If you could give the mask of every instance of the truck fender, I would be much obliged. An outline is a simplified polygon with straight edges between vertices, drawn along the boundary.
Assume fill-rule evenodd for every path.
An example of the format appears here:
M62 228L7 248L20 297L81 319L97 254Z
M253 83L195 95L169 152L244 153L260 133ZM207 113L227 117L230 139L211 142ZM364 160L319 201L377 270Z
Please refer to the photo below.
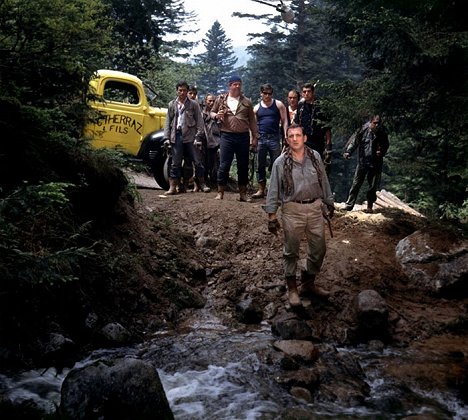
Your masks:
M169 171L171 164L171 158L170 147L164 144L164 130L158 130L158 131L151 133L144 138L137 156L140 159L150 167L154 178L158 185L163 189L167 190L169 187Z

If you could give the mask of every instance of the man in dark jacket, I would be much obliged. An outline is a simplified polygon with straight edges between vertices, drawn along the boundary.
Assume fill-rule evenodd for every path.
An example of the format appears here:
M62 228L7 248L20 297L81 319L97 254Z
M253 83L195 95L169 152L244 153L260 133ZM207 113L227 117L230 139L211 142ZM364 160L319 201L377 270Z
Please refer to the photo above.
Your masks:
M204 130L204 124L199 103L187 97L189 87L186 81L179 81L176 86L177 94L177 98L173 100L169 103L164 130L164 138L171 142L172 154L172 164L170 169L169 180L170 189L164 194L172 195L177 193L176 188L182 174L182 161L185 160L190 164L195 163L195 173L201 185L205 186L203 165L196 155L194 147L194 142L201 137Z
M330 170L332 152L332 137L331 130L326 121L327 118L320 108L318 102L315 97L315 86L310 83L305 83L302 88L302 98L298 105L294 118L294 122L302 126L307 137L306 145L319 153L325 165L328 174Z
M366 177L368 181L367 202L367 207L366 212L372 213L373 209L373 203L377 200L376 192L380 185L383 162L383 158L387 152L389 145L388 136L383 126L379 115L373 115L370 120L355 132L347 142L343 155L344 159L350 159L352 153L358 148L358 162L355 173L352 186L350 190L346 204L345 210L349 211L353 209L360 189Z

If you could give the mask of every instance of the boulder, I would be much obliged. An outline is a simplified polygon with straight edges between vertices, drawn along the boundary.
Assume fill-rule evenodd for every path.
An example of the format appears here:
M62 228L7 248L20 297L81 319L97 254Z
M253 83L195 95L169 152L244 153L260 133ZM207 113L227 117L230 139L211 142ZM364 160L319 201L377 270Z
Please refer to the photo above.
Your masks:
M105 344L112 345L120 345L125 344L129 342L131 336L128 330L119 323L115 322L106 324L100 331L100 334Z
M302 388L309 391L314 392L317 388L319 386L320 378L317 372L312 368L303 368L299 370L291 372L287 372L278 376L275 379L277 383L291 390L298 387ZM311 394L310 396L311 400L312 398Z
M460 236L450 231L434 230L426 229L417 231L403 239L396 246L396 257L405 273L409 278L411 286L431 292L446 296L468 296L468 241L461 239Z
M307 340L312 338L313 334L312 330L305 320L296 318L295 316L286 316L284 317L279 317L273 321L271 326L273 334L281 337L282 339L287 340L293 339L300 340Z
M70 371L62 384L60 414L66 418L79 419L96 419L100 418L111 419L173 419L173 415L169 405L157 371L151 364L134 358L126 358L113 360L99 361L81 368L76 368Z
M358 341L369 342L367 341L378 339L387 340L389 336L388 311L385 300L374 290L364 290L356 297L355 306L357 325L357 337Z
M313 363L318 359L319 355L318 351L314 344L308 341L300 340L281 340L273 342L273 346L274 348L281 351L287 355L298 361L308 363Z

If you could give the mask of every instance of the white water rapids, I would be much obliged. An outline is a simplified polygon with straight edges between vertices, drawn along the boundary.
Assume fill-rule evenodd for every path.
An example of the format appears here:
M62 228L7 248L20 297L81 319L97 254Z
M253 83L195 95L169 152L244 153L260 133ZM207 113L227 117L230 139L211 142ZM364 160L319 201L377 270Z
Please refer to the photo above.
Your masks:
M254 329L239 331L228 329L212 317L191 322L187 331L174 335L158 335L151 340L135 347L96 351L74 366L80 367L102 358L118 356L134 356L152 362L157 368L170 405L177 420L200 420L209 418L219 420L260 419L282 419L293 410L300 410L315 419L373 419L377 418L398 419L413 415L425 415L429 418L462 420L468 418L468 408L452 395L424 392L417 389L405 389L404 384L396 384L381 376L383 363L390 358L406 358L404 350L386 349L383 353L376 354L364 348L340 348L339 352L349 352L359 359L372 391L364 406L342 407L333 403L309 403L296 399L275 382L275 377L281 373L279 367L262 359L274 339L266 323ZM58 373L54 368L24 372L6 373L0 374L0 394L16 402L32 401L48 413L53 413L60 402L60 391L62 383L69 370Z

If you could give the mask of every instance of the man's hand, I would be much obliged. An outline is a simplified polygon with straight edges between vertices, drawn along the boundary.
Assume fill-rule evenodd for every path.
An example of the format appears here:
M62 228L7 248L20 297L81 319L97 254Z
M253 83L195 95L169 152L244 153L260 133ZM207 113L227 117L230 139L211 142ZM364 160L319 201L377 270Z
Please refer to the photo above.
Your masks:
M331 219L333 218L335 210L335 207L332 205L327 205L328 214L328 218Z
M343 155L344 159L348 160L349 158L350 160L351 156L349 152L347 152L343 153Z
M268 222L268 228L269 232L275 235L279 234L278 233L278 229L280 228L280 224L278 220L279 219L273 218L275 219L270 219Z
M326 150L324 153L324 158L323 160L324 164L328 165L331 164L332 156L332 151L330 150Z

